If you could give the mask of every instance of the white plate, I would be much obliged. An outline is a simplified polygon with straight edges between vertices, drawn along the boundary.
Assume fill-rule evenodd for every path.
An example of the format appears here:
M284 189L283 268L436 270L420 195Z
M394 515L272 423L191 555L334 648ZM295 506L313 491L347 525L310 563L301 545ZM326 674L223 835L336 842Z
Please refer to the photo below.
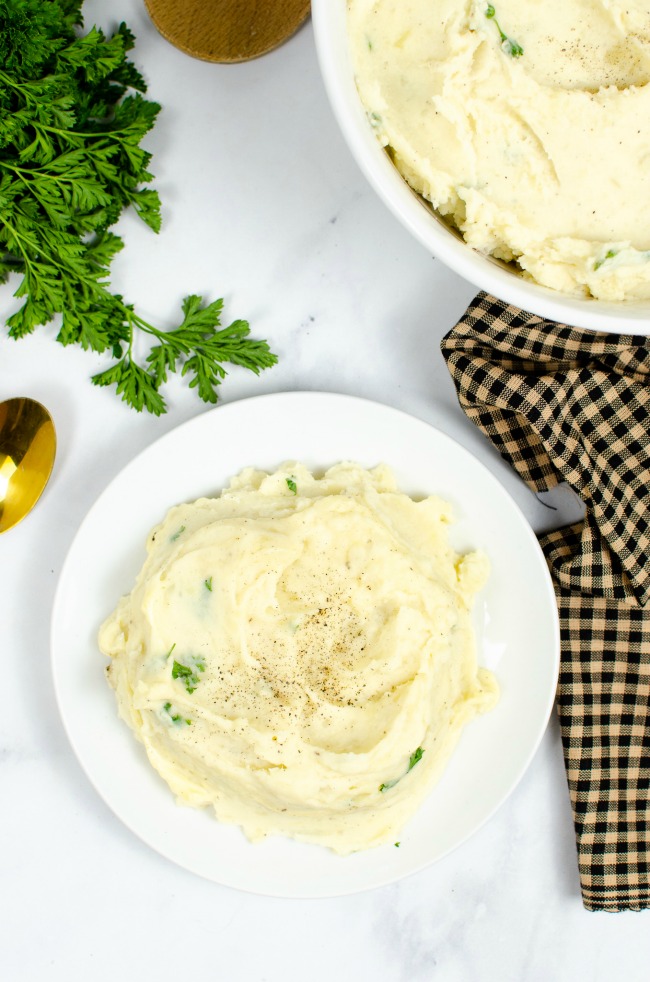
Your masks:
M483 465L447 436L423 422L388 407L352 397L319 393L285 393L257 397L217 407L168 433L133 460L103 492L80 527L65 562L55 600L52 625L52 658L56 692L65 728L81 764L96 789L116 815L148 845L184 868L222 884L261 894L291 897L321 897L347 894L385 884L423 868L459 845L489 818L518 784L542 738L553 703L559 664L559 636L556 605L547 567L534 533L506 491ZM346 458L368 467L384 461L393 468L402 490L416 496L437 492L453 503L458 519L452 534L457 549L484 548L491 558L492 575L477 604L476 619L481 661L497 673L502 694L497 709L469 724L442 780L400 835L400 847L386 846L342 858L324 849L274 837L252 846L237 828L220 824L209 813L177 805L169 789L148 764L143 749L117 715L115 699L104 678L105 662L96 645L97 629L122 594L129 592L143 560L146 535L173 504L216 493L245 465L271 469L292 458L319 470Z

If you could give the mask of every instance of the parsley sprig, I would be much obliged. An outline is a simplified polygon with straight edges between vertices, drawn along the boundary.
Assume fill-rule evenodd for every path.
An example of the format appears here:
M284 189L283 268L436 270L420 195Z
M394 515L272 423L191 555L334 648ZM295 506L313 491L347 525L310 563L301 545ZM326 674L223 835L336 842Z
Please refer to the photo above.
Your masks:
M23 304L5 321L10 338L19 339L58 318L58 342L114 356L114 363L91 379L98 386L114 386L127 405L159 415L167 410L160 389L172 373L181 372L204 402L216 403L218 386L227 373L224 364L243 366L257 373L278 361L265 342L249 339L249 325L241 319L221 329L222 299L205 304L200 296L190 295L182 302L182 320L172 330L163 330L146 321L121 295L111 292L109 278L111 261L123 247L123 240L109 229L130 205L155 233L161 226L160 201L148 169L152 155L140 145L160 113L160 105L145 98L145 80L127 56L136 39L124 23L109 37L96 27L82 34L81 0L0 0L0 285L12 274L22 277L14 294ZM135 353L143 338L149 349L144 360Z
M493 4L488 4L485 13L486 19L492 19L499 33L502 48L504 52L512 57L519 57L523 55L523 48L519 43L508 36L502 29L496 17L496 12Z

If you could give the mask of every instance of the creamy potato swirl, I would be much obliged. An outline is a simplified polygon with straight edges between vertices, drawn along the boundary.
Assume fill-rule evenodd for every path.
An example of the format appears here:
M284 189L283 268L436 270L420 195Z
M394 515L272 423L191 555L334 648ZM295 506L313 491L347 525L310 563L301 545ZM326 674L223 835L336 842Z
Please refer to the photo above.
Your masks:
M399 491L387 467L366 470L352 463L337 464L320 477L293 462L271 474L247 468L220 496L174 507L148 538L148 555L134 587L100 629L99 645L109 658L108 679L116 694L120 714L144 745L149 760L182 803L213 808L219 821L238 824L252 841L273 833L327 846L343 854L393 840L439 776L465 723L497 701L497 685L491 673L478 667L470 613L473 596L486 580L488 560L477 552L459 556L449 544L450 506L436 496L416 501Z
M645 0L496 0L492 4L479 0L348 0L348 25L358 89L380 141L389 148L405 179L462 232L471 247L507 261L516 260L525 274L541 284L573 295L588 295L607 300L650 299L650 4Z

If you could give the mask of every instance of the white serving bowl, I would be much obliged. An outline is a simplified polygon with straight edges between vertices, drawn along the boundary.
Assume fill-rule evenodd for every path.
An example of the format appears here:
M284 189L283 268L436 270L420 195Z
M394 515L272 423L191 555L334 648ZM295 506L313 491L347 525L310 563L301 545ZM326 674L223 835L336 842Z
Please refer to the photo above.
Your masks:
M312 0L312 19L321 73L336 118L349 148L365 176L380 198L403 224L429 251L457 273L483 290L507 302L545 318L596 331L650 335L650 302L609 302L567 295L533 283L514 267L478 252L467 245L459 234L450 229L425 201L408 186L377 139L368 121L356 88L349 50L346 23L346 0Z

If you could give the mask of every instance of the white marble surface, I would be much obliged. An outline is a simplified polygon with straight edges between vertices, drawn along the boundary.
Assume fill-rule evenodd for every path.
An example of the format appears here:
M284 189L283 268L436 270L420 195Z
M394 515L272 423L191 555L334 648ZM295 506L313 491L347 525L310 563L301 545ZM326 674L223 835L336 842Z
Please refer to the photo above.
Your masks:
M390 982L516 980L647 980L650 951L649 913L592 914L582 908L558 727L554 718L526 777L495 817L464 846L434 866L392 886L340 899L291 901L244 894L204 881L160 858L117 821L90 785L70 749L55 702L49 662L49 621L56 583L67 550L86 511L110 479L150 441L206 408L180 383L169 387L170 413L160 419L137 415L87 380L105 362L101 357L58 346L44 330L18 344L0 336L0 397L28 394L48 404L55 417L60 448L51 483L32 516L0 540L3 708L0 718L0 976L8 982L43 980L219 979L228 982L265 982L373 978ZM85 7L87 22L110 28L125 18L139 39L133 56L165 109L149 142L164 209L164 229L158 238L129 215L120 224L127 246L115 263L113 285L143 311L171 326L180 299L189 291L224 297L226 318L247 317L256 336L269 338L281 361L259 378L234 370L221 388L224 403L254 394L294 389L318 389L356 394L390 404L438 425L479 456L500 477L538 531L574 507L568 498L554 514L527 492L460 412L438 346L475 291L424 252L373 196L338 133L320 81L310 24L277 52L247 66L213 66L188 59L156 35L139 0L117 0L110 7L94 0ZM3 287L0 310L4 317L14 306Z

